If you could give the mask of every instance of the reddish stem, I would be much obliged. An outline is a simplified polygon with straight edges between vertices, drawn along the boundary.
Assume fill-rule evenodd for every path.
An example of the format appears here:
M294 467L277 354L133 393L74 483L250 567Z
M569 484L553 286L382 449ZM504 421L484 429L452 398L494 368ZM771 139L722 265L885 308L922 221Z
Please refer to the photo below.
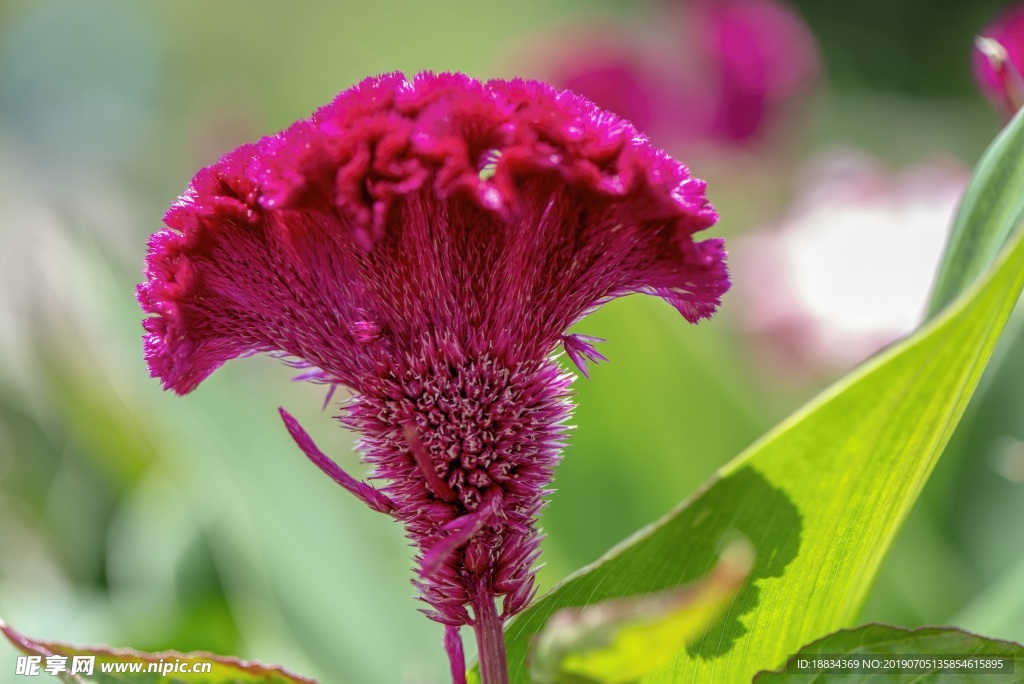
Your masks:
M479 669L482 684L509 684L502 622L495 608L493 593L485 586L481 586L473 600L474 618L473 626L477 642Z
M444 646L449 658L451 672L453 684L467 684L464 653L461 639L459 635L459 628L455 626L445 626Z

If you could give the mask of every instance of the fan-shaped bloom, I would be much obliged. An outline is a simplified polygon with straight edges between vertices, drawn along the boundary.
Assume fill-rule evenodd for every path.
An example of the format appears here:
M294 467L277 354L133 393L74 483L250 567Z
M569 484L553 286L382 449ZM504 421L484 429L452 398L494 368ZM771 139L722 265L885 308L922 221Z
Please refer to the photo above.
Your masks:
M153 374L168 388L184 395L228 359L256 352L286 355L309 368L304 378L353 391L340 420L361 435L360 449L381 488L357 481L322 454L292 417L281 411L289 431L313 463L370 506L401 521L418 553L418 586L431 618L450 627L445 641L453 654L457 627L470 623L481 641L500 639L500 622L523 608L531 598L539 538L533 526L565 438L570 378L551 358L558 345L580 366L600 357L590 337L565 332L588 311L613 298L635 292L660 295L692 322L711 315L728 286L722 240L695 241L692 235L716 222L702 182L646 141L629 123L572 94L527 81L481 83L461 75L422 74L410 81L396 74L366 80L291 128L236 150L199 174L165 217L167 228L152 237L139 300L146 313L145 355Z
M1024 4L1017 4L1004 9L981 33L975 42L972 58L976 79L980 88L987 98L1007 117L1012 116L1024 103L1024 8Z

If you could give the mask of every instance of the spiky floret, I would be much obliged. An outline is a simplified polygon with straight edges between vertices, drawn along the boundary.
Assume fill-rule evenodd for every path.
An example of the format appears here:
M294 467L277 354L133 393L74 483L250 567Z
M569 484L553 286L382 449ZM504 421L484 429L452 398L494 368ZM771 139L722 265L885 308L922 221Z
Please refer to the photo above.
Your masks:
M402 521L420 553L420 588L424 599L434 607L429 616L453 626L471 621L465 607L481 587L492 596L505 596L503 614L512 615L524 606L532 596L532 565L538 554L534 523L564 440L564 422L572 409L566 394L572 379L547 360L514 362L488 351L464 350L453 342L432 342L418 356L407 358L380 376L376 391L360 395L345 415L345 424L363 435L360 447L376 476L389 482L382 491L396 504L395 517Z
M432 618L452 626L474 622L495 596L505 596L501 620L521 609L530 599L538 539L533 525L563 442L570 380L550 358L560 344L578 365L601 358L589 336L565 334L583 315L610 299L634 292L660 295L693 323L713 313L728 285L722 240L694 241L692 236L718 218L704 196L705 184L647 141L628 123L580 98L531 81L476 81L462 75L424 73L409 81L399 73L368 79L287 130L238 149L199 173L164 218L168 228L152 236L139 301L147 313L145 347L150 370L170 389L184 395L228 359L258 352L289 356L308 368L306 379L351 389L355 397L340 419L362 435L360 447L382 489L354 480L323 454L290 416L282 412L288 429L306 454L337 482L375 509L400 519L418 550L421 592Z

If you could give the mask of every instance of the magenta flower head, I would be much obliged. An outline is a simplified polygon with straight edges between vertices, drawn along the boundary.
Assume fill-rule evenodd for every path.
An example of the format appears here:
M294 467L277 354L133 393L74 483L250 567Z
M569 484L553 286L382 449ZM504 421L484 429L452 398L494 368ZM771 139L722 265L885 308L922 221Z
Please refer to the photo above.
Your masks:
M976 79L983 94L1009 119L1024 103L1024 8L1024 4L1017 4L1002 11L981 33L975 41L972 59Z
M539 539L534 524L566 435L571 378L552 359L558 346L581 368L600 357L589 337L565 332L573 323L604 302L634 292L659 295L692 322L712 315L728 285L722 240L694 241L693 234L713 224L717 216L704 197L705 184L645 140L629 123L573 95L529 80L480 83L463 75L422 73L409 82L400 73L366 80L291 128L234 151L199 173L165 217L166 228L150 239L145 281L137 290L145 312L145 354L152 373L178 394L188 393L226 360L257 352L283 355L304 368L306 379L352 390L339 420L361 435L360 449L380 488L353 479L323 454L289 414L282 412L287 428L305 454L337 482L374 509L400 520L417 551L418 589L430 618L448 626L445 640L455 671L461 669L458 627L470 624L477 633L484 681L505 681L501 624L531 601Z

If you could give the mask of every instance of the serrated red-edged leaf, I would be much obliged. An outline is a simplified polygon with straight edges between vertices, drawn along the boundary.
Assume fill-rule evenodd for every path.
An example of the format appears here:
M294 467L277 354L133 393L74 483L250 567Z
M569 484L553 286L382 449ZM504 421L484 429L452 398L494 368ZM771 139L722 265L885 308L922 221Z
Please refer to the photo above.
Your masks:
M281 667L203 652L184 653L172 651L149 653L100 645L79 646L53 641L29 638L0 620L0 630L15 647L29 657L37 657L38 674L50 673L64 681L77 684L154 684L161 681L170 684L318 684L313 680L288 672ZM76 657L83 668L73 672ZM48 663L57 666L48 671ZM26 665L33 661L22 661Z

